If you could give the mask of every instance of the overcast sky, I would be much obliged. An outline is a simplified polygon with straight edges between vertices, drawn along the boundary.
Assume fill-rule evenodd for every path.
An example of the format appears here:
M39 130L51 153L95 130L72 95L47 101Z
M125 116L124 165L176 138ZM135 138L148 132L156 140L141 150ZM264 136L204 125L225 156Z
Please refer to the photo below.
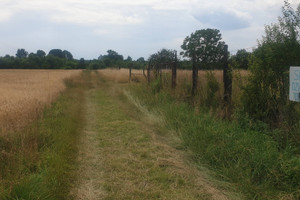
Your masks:
M0 0L0 57L9 54L14 56L18 48L23 48L29 52L36 52L36 50L41 49L48 53L50 49L57 48L70 51L75 58L82 58L89 59L96 58L101 54L106 54L107 49L113 49L126 58L129 54L134 60L140 57L148 58L150 54L154 53L163 48L179 50L184 38L196 30L207 28L216 28L220 30L224 40L229 46L229 50L233 52L238 49L254 47L264 33L264 25L276 22L278 17L281 13L281 8L284 0ZM291 5L296 5L300 0L290 0Z

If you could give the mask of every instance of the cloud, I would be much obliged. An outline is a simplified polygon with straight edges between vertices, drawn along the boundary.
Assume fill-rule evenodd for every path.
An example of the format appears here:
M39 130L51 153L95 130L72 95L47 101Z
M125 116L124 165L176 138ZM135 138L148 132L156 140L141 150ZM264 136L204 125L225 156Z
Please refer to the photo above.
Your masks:
M250 26L249 18L248 20L245 16L237 15L237 13L219 10L216 11L212 11L198 15L193 16L200 22L200 23L220 29L225 30L234 30L246 28Z
M9 10L1 10L0 15L0 22L7 21L11 18L12 14Z
M136 24L141 22L141 18L138 14L138 12L128 12L131 10L130 5L126 5L118 1L114 1L110 2L103 0L96 1L94 0L88 0L84 1L74 0L71 1L67 0L29 0L25 1L11 0L12 1L3 0L3 2L0 2L0 20L8 19L13 17L21 12L44 12L44 15L48 16L49 20L59 23L73 23L87 25L112 24Z
M128 24L136 24L141 23L142 20L136 15L127 16L119 12L109 11L101 11L97 12L92 10L86 10L78 8L75 8L71 9L61 9L50 16L50 19L55 22L62 23L73 23L85 25L94 25L113 24L117 25Z

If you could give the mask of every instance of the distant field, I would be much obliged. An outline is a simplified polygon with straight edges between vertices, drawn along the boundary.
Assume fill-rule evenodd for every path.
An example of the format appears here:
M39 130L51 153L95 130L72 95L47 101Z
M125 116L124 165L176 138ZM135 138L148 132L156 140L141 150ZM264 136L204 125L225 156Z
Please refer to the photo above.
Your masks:
M17 129L35 118L39 112L45 105L49 105L59 94L59 93L65 89L64 79L79 75L81 71L77 70L0 70L0 134L8 130Z

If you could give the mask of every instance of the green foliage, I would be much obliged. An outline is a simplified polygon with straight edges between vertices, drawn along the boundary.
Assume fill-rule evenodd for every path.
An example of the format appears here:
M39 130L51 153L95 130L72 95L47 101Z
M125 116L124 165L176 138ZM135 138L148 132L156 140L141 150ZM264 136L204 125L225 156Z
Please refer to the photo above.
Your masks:
M65 56L62 50L60 49L51 49L48 54L49 55L50 55L60 58L65 58Z
M144 63L145 61L144 57L141 57L137 59L137 62Z
M28 52L24 49L18 49L16 55L17 58L26 58L28 56Z
M64 57L65 59L69 60L73 60L73 56L69 51L65 50L63 51Z
M72 60L73 58L73 56L69 51L65 50L62 51L61 49L53 49L49 51L48 55L51 55L59 58L63 58L68 60Z
M250 60L250 67L251 75L248 84L244 89L242 100L244 111L249 114L252 118L265 122L273 126L283 125L285 122L290 125L297 123L300 116L295 113L295 109L291 109L295 104L288 102L288 71L290 66L300 65L300 43L298 30L300 26L300 6L298 7L298 11L294 11L286 1L283 8L283 17L279 19L279 23L268 26L266 26L266 35L260 43L258 48L254 50ZM295 118L291 120L290 115L293 115Z
M36 54L38 57L42 57L46 56L46 53L42 50L37 50Z
M236 55L232 56L231 55L230 62L231 64L234 69L248 69L249 61L251 55L252 54L248 52L244 49L241 49L237 51Z
M150 56L148 60L151 67L157 71L162 69L169 68L170 68L170 64L174 62L175 60L176 51L174 50L165 49L161 49L161 50L156 53L155 53L151 55Z
M189 57L187 58L195 59L195 62L199 62L203 64L212 63L216 62L221 60L224 55L223 50L224 52L224 47L225 43L221 41L221 35L219 30L215 29L202 29L196 31L189 36L185 38L181 47L184 51L180 53L185 57Z

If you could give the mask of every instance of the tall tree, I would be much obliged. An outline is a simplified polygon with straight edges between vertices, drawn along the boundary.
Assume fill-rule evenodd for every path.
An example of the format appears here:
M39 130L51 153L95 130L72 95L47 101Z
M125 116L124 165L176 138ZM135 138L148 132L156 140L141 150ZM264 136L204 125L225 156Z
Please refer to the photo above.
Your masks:
M115 61L123 61L123 56L118 54L117 52L112 50L109 50L107 51L108 55L107 53L107 58L108 58Z
M53 49L49 51L48 55L52 55L56 57L63 58L65 58L65 55L61 49Z
M181 47L184 51L180 53L185 57L189 57L192 61L193 71L193 82L192 95L195 95L197 89L198 77L198 65L204 65L206 64L220 61L224 55L224 48L225 44L222 40L221 34L219 30L215 29L201 29L203 30L198 30L193 33L185 38Z
M17 58L26 58L28 56L28 52L24 49L18 49L16 55Z
M161 50L156 53L155 53L151 55L150 56L148 60L149 60L149 64L157 71L163 68L164 67L168 67L175 59L175 51L173 50L165 49L161 49Z
M144 57L141 57L137 59L137 62L141 62L141 63L145 62L145 61Z
M132 59L129 55L125 61L130 62L132 61Z
M277 125L281 122L283 118L289 119L289 123L299 118L292 114L294 109L292 108L293 104L288 101L288 71L290 66L295 66L300 65L300 39L299 35L300 23L300 3L296 11L292 8L288 1L285 1L282 10L282 17L279 17L278 23L269 25L265 27L265 35L259 43L257 49L255 49L251 57L250 66L251 75L247 85L244 89L242 100L244 109L251 117L268 123L272 125Z
M249 61L251 54L249 51L248 53L245 49L241 49L237 51L236 55L231 56L230 60L231 64L235 67L233 68L242 69L248 69Z
M73 60L73 56L69 51L65 50L63 51L64 57L65 58L68 60Z
M45 57L46 53L42 50L37 50L36 55L39 57Z
M150 63L155 64L164 64L169 63L173 61L175 57L174 52L174 50L165 49L161 49L161 50L156 53L155 53L151 55L150 55L149 59L148 59Z

